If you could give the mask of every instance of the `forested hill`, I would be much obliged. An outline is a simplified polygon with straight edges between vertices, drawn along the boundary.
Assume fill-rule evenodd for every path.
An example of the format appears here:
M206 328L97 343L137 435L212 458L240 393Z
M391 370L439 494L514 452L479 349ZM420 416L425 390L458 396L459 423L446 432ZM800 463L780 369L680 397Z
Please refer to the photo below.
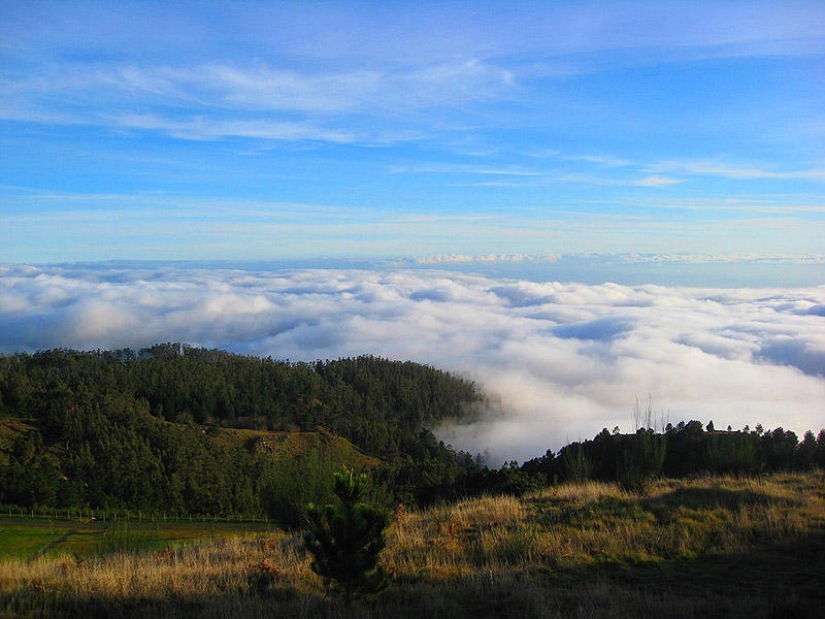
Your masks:
M302 363L256 358L174 344L164 344L141 350L93 351L56 350L0 357L0 417L5 418L5 439L0 435L0 458L5 459L0 500L8 503L65 506L77 505L205 512L253 512L268 507L264 479L287 471L269 471L272 458L262 458L252 449L239 450L213 438L227 428L293 433L319 430L346 438L366 454L383 462L377 477L411 499L430 500L451 487L460 475L459 461L471 462L437 441L428 429L444 418L459 418L483 397L473 383L427 366L372 357Z
M0 413L6 416L35 418L44 421L50 430L59 431L70 411L89 406L105 395L120 394L146 404L152 416L174 422L274 430L307 431L321 426L345 437L367 451L381 456L391 455L401 449L399 431L417 431L447 417L460 418L467 405L482 399L474 384L428 366L367 356L343 360L302 363L255 358L176 344L164 344L137 351L129 350L83 352L60 350L0 357Z

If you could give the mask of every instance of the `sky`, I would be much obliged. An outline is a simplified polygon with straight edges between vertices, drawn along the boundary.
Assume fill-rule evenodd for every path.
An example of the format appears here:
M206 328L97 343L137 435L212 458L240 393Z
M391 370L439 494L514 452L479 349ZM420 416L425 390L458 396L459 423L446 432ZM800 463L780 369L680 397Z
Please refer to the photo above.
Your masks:
M33 264L111 260L282 260L449 255L666 254L822 256L825 233L825 5L820 2L241 2L78 2L0 2L0 262Z
M429 364L476 380L494 404L473 423L437 429L456 448L488 453L494 461L529 458L616 426L632 432L634 408L651 406L658 422L713 421L717 428L763 425L802 432L825 427L825 5L812 2L306 2L0 1L0 354L54 348L139 348L170 340L281 359L310 360L368 354Z

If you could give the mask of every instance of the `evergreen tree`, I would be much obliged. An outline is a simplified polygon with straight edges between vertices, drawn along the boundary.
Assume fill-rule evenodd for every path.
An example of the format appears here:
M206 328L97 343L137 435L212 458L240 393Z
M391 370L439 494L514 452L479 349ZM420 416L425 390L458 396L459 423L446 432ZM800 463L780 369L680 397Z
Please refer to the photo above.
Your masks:
M573 443L562 449L561 453L564 465L564 470L566 474L566 479L577 483L581 483L591 479L593 472L593 465L591 460L585 452L584 444L578 443Z
M348 603L356 596L379 591L387 585L388 581L383 569L377 565L380 552L384 549L386 541L384 531L387 524L387 514L361 500L367 488L367 478L365 474L357 475L351 470L344 470L334 475L334 492L340 500L340 505L327 505L323 508L310 504L307 509L309 528L304 535L305 545L313 557L312 569L323 578L328 588L342 590Z
M635 435L628 436L623 444L622 455L618 465L617 477L620 484L625 491L641 494L645 494L651 481L661 475L666 452L666 435L656 434L652 429L639 428Z
M819 431L817 438L817 444L816 451L814 457L814 462L817 466L825 468L825 429Z

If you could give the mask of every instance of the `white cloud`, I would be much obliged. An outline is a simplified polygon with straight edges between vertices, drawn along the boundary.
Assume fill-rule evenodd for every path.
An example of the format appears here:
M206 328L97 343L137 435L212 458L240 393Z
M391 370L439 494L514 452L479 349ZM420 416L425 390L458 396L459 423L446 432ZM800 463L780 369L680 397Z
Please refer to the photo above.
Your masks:
M825 326L822 321L825 288L789 289L700 289L501 280L439 271L406 270L388 271L324 270L260 271L150 268L13 266L0 267L0 351L31 350L61 346L78 348L139 347L162 341L179 340L251 354L301 360L370 354L422 362L471 377L501 401L494 415L475 425L441 428L442 436L457 447L476 452L487 450L497 459L526 459L572 440L591 437L603 427L631 430L633 403L651 396L657 413L666 421L713 420L718 427L761 424L801 431L821 428L825 391Z
M176 138L187 140L211 140L229 137L238 137L255 139L292 141L309 140L337 143L351 143L363 139L363 135L352 131L324 128L312 122L281 122L263 119L245 120L223 120L201 115L179 120L174 120L151 114L125 114L109 118L111 123L122 128L163 131Z
M681 180L665 176L657 175L652 175L639 180L635 184L639 186L650 187L664 187L683 182Z
M213 139L235 137L277 140L321 140L335 143L361 141L394 141L414 139L419 134L398 124L398 119L412 116L421 109L499 99L515 86L512 72L472 59L393 69L346 69L315 72L304 69L278 69L262 65L208 64L178 68L166 66L145 67L122 65L102 68L68 64L51 74L3 80L3 88L10 94L0 108L0 119L54 122L161 131L180 139ZM343 115L389 114L395 127L368 136L352 127L352 119L346 122L347 129L323 128L334 116L341 125ZM54 101L61 101L61 112L54 110ZM148 110L136 114L135 109Z
M228 64L199 66L180 69L165 67L148 68L126 67L103 73L97 72L79 84L86 88L91 85L112 90L113 94L136 92L184 102L188 105L230 107L239 110L320 112L325 114L348 112L362 113L383 108L399 111L436 105L455 105L463 102L500 96L503 90L512 85L513 77L511 73L477 60L433 63L411 68L381 69L349 69L319 72L280 69L262 65L245 66Z
M650 165L649 169L655 172L671 172L699 176L714 176L737 180L759 180L763 179L780 180L805 180L825 182L825 169L817 168L798 170L771 170L760 167L736 163L729 163L711 160L702 160L698 161L666 161ZM649 178L659 178L657 175Z

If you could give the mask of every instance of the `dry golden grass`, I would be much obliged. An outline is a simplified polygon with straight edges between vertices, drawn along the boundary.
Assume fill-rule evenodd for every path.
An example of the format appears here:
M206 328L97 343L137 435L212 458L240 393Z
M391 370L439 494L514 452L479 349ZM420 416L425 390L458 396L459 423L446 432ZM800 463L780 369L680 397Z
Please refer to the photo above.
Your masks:
M169 547L156 553L130 554L120 553L89 559L66 555L58 555L30 562L6 561L0 564L0 583L6 608L0 605L0 610L27 616L42 602L45 616L87 607L116 609L132 606L151 617L153 611L175 600L208 608L216 601L242 603L263 592L270 596L279 590L288 591L289 597L320 596L320 585L309 567L299 536L277 533L264 538L247 536L213 540L175 549Z
M319 579L312 573L299 536L280 533L241 536L141 555L118 554L79 561L69 556L48 556L32 563L11 560L0 564L0 615L11 617L189 617L486 617L623 617L746 616L751 619L785 616L815 617L825 601L821 576L825 567L825 474L771 476L763 479L703 478L688 482L661 481L644 497L625 494L614 485L594 483L555 487L526 498L487 497L419 511L399 509L388 531L388 545L381 559L394 583L379 596L345 607L341 601L327 598Z

